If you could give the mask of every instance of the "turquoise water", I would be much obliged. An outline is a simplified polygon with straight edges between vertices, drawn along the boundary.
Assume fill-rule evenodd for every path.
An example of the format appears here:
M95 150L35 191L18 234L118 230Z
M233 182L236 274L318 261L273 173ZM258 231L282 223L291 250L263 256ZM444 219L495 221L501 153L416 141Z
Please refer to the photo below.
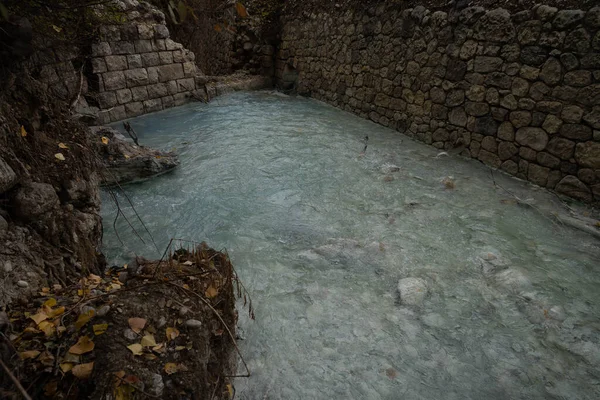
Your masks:
M239 325L245 339L239 342L253 376L234 382L240 399L595 399L600 397L600 241L569 228L536 211L556 201L550 194L497 172L493 174L497 183L524 199L531 198L535 208L515 204L503 189L495 187L489 169L476 161L438 154L439 150L414 142L396 132L312 100L285 96L270 92L228 94L209 104L193 104L131 120L142 144L168 150L176 148L182 162L177 171L143 183L125 187L127 192L162 251L172 237L206 242L216 249L226 248L252 297L256 310L256 321L250 321L241 309ZM117 210L105 193L102 213L105 221L104 250L110 261L125 262L135 253L151 258L160 256L143 233L147 246L141 243L121 217L116 226L125 245L120 244L111 225ZM421 305L407 305L398 297L397 281L410 276L423 279L428 294ZM118 196L129 220L135 220L122 195ZM442 182L447 176L454 181L454 189L447 188ZM366 134L369 138L366 153L361 155Z

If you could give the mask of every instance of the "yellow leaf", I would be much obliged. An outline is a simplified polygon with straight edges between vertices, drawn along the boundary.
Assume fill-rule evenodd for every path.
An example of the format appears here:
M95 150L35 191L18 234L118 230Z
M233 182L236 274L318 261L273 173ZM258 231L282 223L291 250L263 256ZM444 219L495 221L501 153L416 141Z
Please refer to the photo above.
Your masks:
M52 336L55 332L55 326L52 322L46 321L42 321L38 326L38 328L44 332L46 337Z
M128 154L124 154L124 158L126 159L130 159L130 156Z
M78 342L69 349L69 352L73 354L79 355L84 354L90 352L94 349L95 345L89 338L88 336L83 336L79 338Z
M95 315L95 311L94 310L90 310L85 313L80 314L75 324L76 329L78 330L90 321L91 318Z
M169 375L173 374L177 372L178 372L178 368L177 364L173 363L166 363L164 367L164 371Z
M72 374L76 377L80 379L85 379L89 378L92 372L94 364L94 362L90 362L90 363L81 364L76 366L72 369Z
M52 25L52 28L58 33L60 33L62 30L62 28L55 25Z
M64 313L65 309L65 307L63 306L52 309L51 309L47 311L47 314L49 318L53 318Z
M43 303L44 306L53 307L57 304L57 303L56 299L52 298L51 298L47 300Z
M114 392L115 400L129 400L133 399L133 393L135 392L135 388L133 386L129 385L118 385L120 386L116 387Z
M40 323L48 318L48 316L47 314L43 312L40 312L30 317L35 323L39 325Z
M65 161L65 158L63 154L61 153L56 153L55 156L55 158L61 161Z
M151 334L146 334L141 340L141 345L144 347L152 347L157 345L154 336Z
M146 324L147 320L142 318L129 318L128 321L130 327L134 332L139 333L142 331Z
M63 373L66 373L73 369L74 365L73 363L66 362L60 364L60 368Z
M135 355L141 355L143 350L143 346L141 344L137 343L127 346L127 348Z
M28 133L23 125L22 127L21 125L20 132L22 137L26 137Z
M237 12L240 17L244 18L248 17L248 14L246 9L243 4L242 5L239 1L237 4L236 2L236 8Z
M233 398L234 392L233 393L233 388L231 384L227 384L226 386L229 396L229 398Z
M69 147L63 143L59 143L58 146L59 148L64 149L68 149Z
M89 280L93 283L96 284L98 284L102 282L102 278L99 276L94 274L90 274L87 278Z
M158 358L156 355L150 353L146 353L142 356L148 360L154 360Z
M109 139L106 137L102 137L101 140L103 144L107 145L109 143Z
M171 327L167 327L166 330L167 341L173 340L178 337L180 333L177 328Z
M212 286L209 286L205 293L206 297L211 298L213 298L217 296L218 292L218 290L211 285Z
M102 334L105 333L108 327L108 324L94 324L93 327L94 334L97 336Z
M26 360L24 359L29 359L38 357L40 353L40 351L34 350L29 350L31 351L26 351L22 352L19 354L21 359Z
M54 366L54 356L49 351L45 351L38 357L38 361L40 361L42 365L47 366Z
M184 346L176 346L175 349L177 351L181 351L187 348Z

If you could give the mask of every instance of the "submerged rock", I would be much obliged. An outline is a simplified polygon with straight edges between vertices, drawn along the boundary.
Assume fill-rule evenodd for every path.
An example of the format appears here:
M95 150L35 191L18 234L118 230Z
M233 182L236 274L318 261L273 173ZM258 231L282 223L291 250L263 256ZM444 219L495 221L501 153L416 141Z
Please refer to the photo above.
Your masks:
M423 279L410 277L402 279L398 282L398 291L400 295L400 299L402 304L409 305L421 305L423 302L428 292L426 283Z
M165 152L137 145L129 141L120 133L112 128L102 127L92 130L94 136L93 141L96 151L104 166L104 171L101 175L101 181L103 185L123 184L142 181L170 171L179 165L178 155L173 152Z

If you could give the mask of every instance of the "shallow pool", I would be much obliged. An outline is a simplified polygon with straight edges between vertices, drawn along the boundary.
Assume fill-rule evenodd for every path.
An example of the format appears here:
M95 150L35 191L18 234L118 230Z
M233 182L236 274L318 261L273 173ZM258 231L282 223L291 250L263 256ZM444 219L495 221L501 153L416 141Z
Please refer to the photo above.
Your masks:
M162 251L172 237L207 242L218 250L226 247L257 308L254 322L241 310L240 327L246 339L239 342L253 376L234 382L241 399L600 399L600 241L562 225L539 210L557 200L550 194L485 167L476 161L446 155L395 132L313 100L289 97L270 92L228 94L208 104L193 104L131 120L143 144L167 150L177 148L182 163L178 170L150 181L125 188ZM148 244L142 244L121 217L116 226L126 246L121 245L112 227L116 209L105 194L103 212L105 224L104 250L110 261L122 262L135 253L151 258L159 256L139 224L135 225ZM409 277L422 279L423 301L409 306L398 296L398 280ZM534 207L519 205L504 189L533 203ZM123 209L133 222L132 210ZM368 134L368 149L361 155Z

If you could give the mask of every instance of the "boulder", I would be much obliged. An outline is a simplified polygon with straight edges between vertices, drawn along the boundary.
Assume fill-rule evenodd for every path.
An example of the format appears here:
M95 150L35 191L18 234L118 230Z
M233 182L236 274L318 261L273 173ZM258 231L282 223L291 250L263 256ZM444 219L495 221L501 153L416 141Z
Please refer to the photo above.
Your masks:
M411 277L406 278L402 279L398 282L398 291L400 296L400 300L402 304L409 305L421 305L423 302L428 292L427 285L423 279Z
M563 194L573 198L585 201L591 201L593 197L591 192L589 188L582 182L576 177L571 175L567 175L557 184L555 188L556 192Z
M120 133L112 128L102 127L93 130L93 142L99 157L103 162L104 170L101 176L101 184L106 185L122 184L143 181L170 171L180 164L177 155L172 152L164 152L142 146L138 146L128 140ZM103 137L109 140L105 145L102 140Z
M15 185L17 181L17 177L13 169L0 157L0 193L4 193L10 189Z
M58 207L60 203L58 195L52 185L44 183L32 182L21 186L16 192L12 200L14 214L20 218L30 221L35 221L41 219L43 215Z

